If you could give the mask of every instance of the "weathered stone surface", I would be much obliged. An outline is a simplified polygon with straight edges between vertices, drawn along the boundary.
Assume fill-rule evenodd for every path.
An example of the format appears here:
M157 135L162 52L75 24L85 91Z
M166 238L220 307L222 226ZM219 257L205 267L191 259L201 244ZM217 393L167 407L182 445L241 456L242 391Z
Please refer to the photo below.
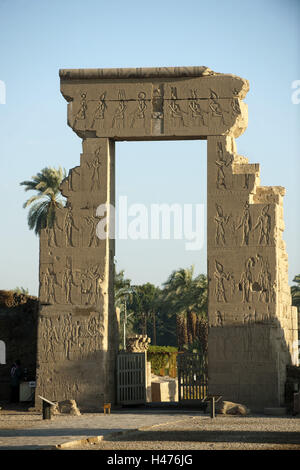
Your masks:
M176 67L178 68L120 69L68 70L60 70L62 93L69 103L68 108L68 123L80 137L110 137L118 140L127 139L145 140L150 138L157 139L214 135L231 133L237 137L247 128L247 105L242 101L249 88L248 81L232 75L218 74L205 67Z
M86 139L83 143L83 152L81 156L81 165L71 170L68 177L62 182L62 192L67 198L67 206L58 211L55 227L50 230L43 230L40 237L40 296L41 306L39 318L38 333L37 395L48 395L52 400L61 401L72 395L80 407L98 410L101 396L107 401L113 402L115 390L112 385L114 371L111 364L114 360L117 349L118 324L113 295L113 270L114 240L107 237L101 240L96 236L96 228L100 218L97 214L97 209L100 204L114 204L114 145L106 139ZM94 385L88 385L92 376Z
M66 414L74 415L75 416L79 416L81 415L80 411L77 406L76 401L72 399L68 400L64 400L54 404L56 405L52 407L51 411L53 415Z
M134 335L136 336L127 337L126 340L126 351L129 352L144 352L148 350L150 342L151 342L151 338L147 337L147 335Z
M250 410L244 405L227 401L221 401L216 403L215 408L217 413L227 415L242 415L244 416L250 413Z
M284 386L286 375L286 364L298 364L297 351L297 313L291 305L290 289L288 285L287 256L282 238L283 224L282 198L284 194L284 187L259 187L259 167L245 162L237 153L233 136L208 136L208 277L210 285L209 294L209 342L208 346L209 380L210 393L223 394L225 399L247 402L251 409L261 410L267 406L275 406L284 401Z

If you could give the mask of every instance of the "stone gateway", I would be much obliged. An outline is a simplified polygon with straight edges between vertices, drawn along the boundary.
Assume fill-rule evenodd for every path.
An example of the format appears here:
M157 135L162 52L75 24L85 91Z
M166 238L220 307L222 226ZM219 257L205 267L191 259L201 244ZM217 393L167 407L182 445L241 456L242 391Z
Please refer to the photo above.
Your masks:
M243 101L249 89L248 81L237 76L217 73L206 67L176 67L171 68L105 69L60 70L61 91L68 104L68 124L82 140L82 152L79 166L72 168L60 187L67 200L66 207L58 210L56 224L52 230L43 230L40 237L40 308L38 330L37 394L56 401L74 399L81 410L99 409L104 402L115 402L115 369L118 346L118 323L114 302L114 241L109 235L112 221L108 218L106 239L95 237L96 226L99 221L96 210L100 204L115 205L115 141L130 140L168 140L207 139L207 248L209 291L209 324L208 365L210 394L221 394L224 400L246 404L252 411L283 404L286 365L298 362L297 310L291 306L286 248L282 236L284 187L261 187L259 165L238 154L235 141L247 128L247 106Z

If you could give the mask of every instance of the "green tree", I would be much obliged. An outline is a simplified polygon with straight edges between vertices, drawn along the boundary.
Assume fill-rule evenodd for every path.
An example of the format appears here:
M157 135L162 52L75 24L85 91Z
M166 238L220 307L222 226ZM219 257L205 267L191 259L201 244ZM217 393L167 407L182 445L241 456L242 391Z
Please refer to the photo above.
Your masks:
M29 290L27 288L21 287L17 287L12 291L19 295L23 294L24 295L29 295Z
M200 330L207 327L207 278L203 273L194 278L194 267L192 266L189 268L173 271L164 285L164 293L166 302L169 304L169 310L176 319L176 325L178 346L181 350L188 344L192 350L195 347L206 349L205 344L200 345L199 340L202 336L202 343L205 336L202 332L200 335Z
M46 167L34 176L33 176L31 180L21 182L20 185L25 186L25 191L34 191L37 193L24 203L23 207L26 208L30 206L28 214L28 223L30 230L34 230L38 236L43 228L52 228L54 224L57 209L64 207L65 203L59 187L66 176L66 171L60 167L57 169L49 167Z
M292 305L297 307L299 312L300 308L300 274L299 274L294 277L293 282L297 284L291 287L292 302Z
M148 331L149 321L152 325L152 340L153 344L156 344L156 316L157 312L160 289L152 284L147 282L146 284L134 286L128 307L130 311L134 312L133 320L135 329L140 333L144 335L148 335Z
M114 282L115 305L115 306L120 308L124 305L124 300L127 299L130 294L131 288L131 280L126 278L125 277L125 273L123 269L119 272L115 271Z

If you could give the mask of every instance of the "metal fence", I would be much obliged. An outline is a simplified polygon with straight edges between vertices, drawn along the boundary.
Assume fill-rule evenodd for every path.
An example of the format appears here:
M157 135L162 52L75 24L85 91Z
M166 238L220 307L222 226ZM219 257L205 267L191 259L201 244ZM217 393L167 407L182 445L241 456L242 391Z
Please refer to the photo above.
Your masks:
M118 404L128 405L131 404L142 404L146 403L146 353L119 353L117 357L117 398Z
M177 356L178 389L179 403L195 403L195 401L203 401L207 395L208 391L207 357L197 353L183 353Z

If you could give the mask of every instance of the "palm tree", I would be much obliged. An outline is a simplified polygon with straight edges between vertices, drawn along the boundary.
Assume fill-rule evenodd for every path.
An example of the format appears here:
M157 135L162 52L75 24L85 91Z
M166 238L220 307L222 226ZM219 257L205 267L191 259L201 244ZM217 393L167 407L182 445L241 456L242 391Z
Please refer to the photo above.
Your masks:
M297 285L292 286L291 289L292 301L292 305L297 307L299 312L300 308L300 274L299 274L294 277L293 282L297 283Z
M201 274L194 278L194 268L192 265L190 268L177 270L172 273L164 285L165 298L170 304L170 308L177 317L177 323L178 345L181 349L186 342L191 346L197 340L198 334L197 334L199 322L196 318L201 318L205 319L207 315L207 277Z
M28 215L28 223L30 230L34 230L38 236L43 228L53 228L56 215L56 209L65 207L65 202L60 190L60 186L63 180L66 176L66 171L61 168L57 169L50 167L46 167L34 176L33 175L32 180L22 182L19 184L25 186L25 191L33 190L37 192L37 194L28 199L23 205L24 208L30 207Z
M121 272L116 272L116 270L115 269L114 280L115 304L115 306L120 308L124 303L125 300L127 299L131 292L131 280L124 277L125 275L124 270L119 271Z
M146 284L134 286L129 304L129 309L134 312L134 319L135 325L139 331L141 331L143 335L147 335L147 328L149 319L152 318L153 336L154 345L156 342L156 318L157 300L159 296L160 289L150 283L146 283Z

